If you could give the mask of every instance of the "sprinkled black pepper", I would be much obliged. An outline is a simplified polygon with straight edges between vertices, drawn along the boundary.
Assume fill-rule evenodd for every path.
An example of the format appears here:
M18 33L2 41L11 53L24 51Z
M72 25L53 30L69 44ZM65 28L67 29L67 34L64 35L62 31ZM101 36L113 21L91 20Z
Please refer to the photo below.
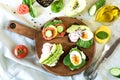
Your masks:
M36 24L38 22L33 22Z
M51 15L53 13L48 13Z
M40 5L44 7L48 7L53 1L54 0L36 0Z
M80 20L83 21L83 19Z
M53 18L56 20L59 20L59 18L57 17Z
M31 19L31 21L34 21L34 19Z
M15 14L16 14L16 12L12 12Z

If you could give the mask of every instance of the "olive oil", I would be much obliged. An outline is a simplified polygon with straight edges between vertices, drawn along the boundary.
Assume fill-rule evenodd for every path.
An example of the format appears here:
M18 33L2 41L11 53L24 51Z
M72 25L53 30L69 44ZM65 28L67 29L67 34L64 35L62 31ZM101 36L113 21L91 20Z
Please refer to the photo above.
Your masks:
M111 5L108 5L101 7L96 14L95 20L99 22L111 22L115 20L119 17L120 13L120 9L118 7Z

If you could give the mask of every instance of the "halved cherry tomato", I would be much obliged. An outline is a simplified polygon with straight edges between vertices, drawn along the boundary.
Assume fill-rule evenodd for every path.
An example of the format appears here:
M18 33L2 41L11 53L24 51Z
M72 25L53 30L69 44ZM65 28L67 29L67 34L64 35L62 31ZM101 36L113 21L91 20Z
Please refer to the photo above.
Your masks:
M18 8L17 7L17 12L20 14L25 14L29 12L29 7L28 6L24 4L20 4Z
M59 33L58 32L57 37L64 37L66 33L67 32L61 32L63 33Z
M51 25L45 28L43 28L42 33L44 39L46 40L50 40L56 37L57 35L57 30L55 26ZM46 36L46 33L48 30L52 32L52 35L49 37Z
M14 48L14 52L13 53L15 57L20 59L25 57L28 53L28 50L26 46L22 45L18 45Z
M64 36L66 32L66 28L64 24L58 24L54 25L57 27L58 26L62 26L63 27L63 31L62 32L57 34L57 37L64 37Z

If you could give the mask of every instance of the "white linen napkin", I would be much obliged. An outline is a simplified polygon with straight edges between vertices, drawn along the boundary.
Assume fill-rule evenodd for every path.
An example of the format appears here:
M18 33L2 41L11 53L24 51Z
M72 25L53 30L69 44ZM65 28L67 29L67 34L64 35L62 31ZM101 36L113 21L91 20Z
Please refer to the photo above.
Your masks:
M84 75L83 77L83 72L79 74L72 76L57 76L44 70L38 62L38 59L37 59L34 47L35 46L34 42L35 41L28 38L17 34L9 31L5 29L6 25L4 24L7 24L9 20L16 20L23 23L24 24L31 26L33 25L32 23L30 24L25 22L18 18L14 16L10 13L5 10L4 10L0 8L0 11L3 13L0 13L0 80L85 80ZM108 69L115 66L120 67L119 63L120 59L119 57L120 55L119 53L120 49L120 48L117 48L117 52L111 57L102 64L101 65L98 71L99 71L98 75L96 79L97 80L120 80L120 79L116 78L112 76L108 73ZM21 60L16 58L12 55L12 51L15 46L19 44L23 44L27 46L29 50L29 54L25 58ZM92 21L92 18L87 15L87 13L84 14L80 16L83 20L84 18L85 23L91 27L93 31L94 30L98 27L94 27L102 24L97 24L97 23ZM50 19L54 17L54 16L62 16L64 15L61 11L60 15L59 14L47 15L49 14L47 8L45 12L46 13L48 13L45 15L41 15L40 20L39 19L35 19L35 20L40 21L41 25L42 24L48 20L48 18ZM118 20L118 21L111 26L110 26L114 33L118 33L117 34L119 38L119 30L120 32L119 24L118 24L120 20ZM20 2L22 1L20 0L16 1L11 4L12 5L14 6ZM98 51L101 51L102 47L98 45L97 44ZM31 19L28 15L24 16L27 17L28 20L32 20ZM5 4L5 1L9 1L11 0L0 0L0 2L3 1ZM117 30L113 30L116 28L117 26ZM110 2L115 1L115 0L110 1ZM37 26L38 28L41 26ZM119 55L119 56L115 57L117 55ZM117 60L115 63L115 59ZM117 3L118 0L116 0ZM87 8L89 6L88 4ZM35 24L38 25L40 24ZM112 27L113 26L115 27Z

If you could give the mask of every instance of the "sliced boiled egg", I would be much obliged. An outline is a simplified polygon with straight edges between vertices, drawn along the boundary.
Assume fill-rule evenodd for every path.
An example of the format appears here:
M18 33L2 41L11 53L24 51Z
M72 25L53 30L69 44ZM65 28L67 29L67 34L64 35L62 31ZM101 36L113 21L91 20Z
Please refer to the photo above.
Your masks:
M89 30L84 30L83 32L82 30L82 35L80 37L81 40L86 41L91 40L93 37L93 33Z
M86 60L86 56L82 50L81 53L82 59Z
M75 51L72 51L70 54L70 59L71 63L75 66L77 66L82 63L82 58L79 52Z

